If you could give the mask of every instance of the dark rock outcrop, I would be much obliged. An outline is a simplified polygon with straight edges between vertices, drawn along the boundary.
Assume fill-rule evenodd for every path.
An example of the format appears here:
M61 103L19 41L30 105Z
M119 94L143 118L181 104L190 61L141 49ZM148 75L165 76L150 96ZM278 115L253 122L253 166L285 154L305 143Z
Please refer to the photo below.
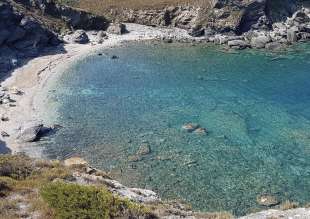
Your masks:
M80 29L87 30L106 30L109 25L109 21L104 17L95 15L82 10L75 9L64 5L62 5L53 0L14 0L17 2L25 6L30 8L34 8L40 11L42 15L46 15L63 20L67 25L70 28L74 30Z
M103 17L94 15L84 11L71 8L60 4L53 0L0 0L0 74L3 74L20 65L25 60L39 55L48 47L53 47L59 44L61 41L58 37L61 31L68 30L66 31L79 29L88 30L106 30L109 25L109 21ZM86 33L82 33L75 37L76 42L83 43L89 42Z
M5 2L0 2L0 73L6 72L10 70L18 64L17 60L27 57L33 57L37 56L41 49L47 46L55 46L60 42L57 37L56 34L49 30L45 27L37 20L32 17L23 14L15 10L9 3Z

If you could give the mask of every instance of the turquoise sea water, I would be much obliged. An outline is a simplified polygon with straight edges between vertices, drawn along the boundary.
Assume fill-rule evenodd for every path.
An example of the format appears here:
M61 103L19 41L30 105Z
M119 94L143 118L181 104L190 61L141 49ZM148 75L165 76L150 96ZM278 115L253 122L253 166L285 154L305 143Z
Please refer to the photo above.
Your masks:
M156 191L164 198L181 199L192 204L195 209L209 211L227 210L237 215L242 215L261 208L256 202L256 197L261 194L270 194L276 196L280 201L289 200L304 203L310 202L310 47L305 45L283 54L270 54L254 51L244 51L236 53L228 53L212 47L171 44L150 45L141 43L103 51L103 56L94 55L83 59L62 75L48 93L48 103L49 111L57 111L56 121L64 126L50 141L44 142L46 154L53 158L63 158L73 155L82 155L94 166L108 170L118 179L126 185L143 187ZM140 145L147 141L153 151L139 162L130 162L127 158L136 153ZM209 130L209 135L201 135L182 131L181 126L189 122L198 123ZM120 58L111 60L110 55L116 55ZM57 102L57 108L51 108L53 102Z

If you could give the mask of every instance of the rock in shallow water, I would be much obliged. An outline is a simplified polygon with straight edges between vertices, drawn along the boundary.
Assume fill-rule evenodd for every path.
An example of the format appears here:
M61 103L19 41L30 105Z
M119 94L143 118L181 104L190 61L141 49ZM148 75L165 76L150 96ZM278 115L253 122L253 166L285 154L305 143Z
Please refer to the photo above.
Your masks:
M258 196L257 199L257 203L260 205L268 207L274 206L278 204L279 204L279 202L276 197L275 197L271 195L260 195L262 196Z
M143 155L146 155L151 153L151 148L149 144L145 143L146 144L143 144L140 146L138 152L137 150L137 155L141 155L139 156Z
M184 124L182 127L182 129L188 132L192 132L196 130L196 129L200 127L200 125L195 123L187 123L189 124Z
M197 128L194 132L194 133L204 135L208 134L208 132L206 128L202 128L201 127Z
M242 49L249 47L249 44L243 40L230 40L232 41L228 41L228 46L230 47Z
M23 143L29 142L33 142L37 140L39 140L39 138L44 136L50 133L53 129L50 127L44 127L43 123L36 121L29 121L25 123L18 129L20 130L18 136L17 135L17 140L20 142L25 142Z
M39 122L33 121L32 121L24 124L20 129L20 133L17 138L19 141L24 142L31 142L35 141L38 137L40 131L43 127L43 124Z
M137 162L142 160L142 157L138 155L132 155L128 157L128 161L131 162Z

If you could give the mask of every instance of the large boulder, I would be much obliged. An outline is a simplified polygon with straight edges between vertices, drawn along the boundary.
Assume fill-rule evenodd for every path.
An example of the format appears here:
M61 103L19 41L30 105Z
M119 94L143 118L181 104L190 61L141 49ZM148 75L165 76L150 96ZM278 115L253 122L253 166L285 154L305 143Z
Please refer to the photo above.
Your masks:
M298 10L297 12L293 14L292 18L295 22L302 23L306 23L310 22L310 18L307 13L303 10Z
M265 46L268 42L272 41L271 40L270 36L263 34L261 35L255 36L251 39L250 44L253 48L259 48L257 49L264 48L265 48Z
M265 46L266 49L274 51L280 50L284 48L283 44L278 42L269 42L271 43L267 43Z
M71 34L64 36L64 41L68 43L72 43L85 44L89 42L89 39L85 31L83 30L77 30L72 34Z
M123 34L128 33L128 30L126 29L126 25L121 23L114 23L112 24L108 27L107 32L111 34L116 34L120 35Z
M228 46L234 48L239 49L243 49L249 47L249 45L246 41L242 40L230 40L232 41L228 41Z
M39 122L35 121L31 121L24 124L20 127L20 132L17 138L19 142L31 142L36 141L39 136L40 131L43 129L43 124Z
M296 42L298 38L297 39L297 35L298 29L296 28L291 28L287 30L287 41L290 43Z

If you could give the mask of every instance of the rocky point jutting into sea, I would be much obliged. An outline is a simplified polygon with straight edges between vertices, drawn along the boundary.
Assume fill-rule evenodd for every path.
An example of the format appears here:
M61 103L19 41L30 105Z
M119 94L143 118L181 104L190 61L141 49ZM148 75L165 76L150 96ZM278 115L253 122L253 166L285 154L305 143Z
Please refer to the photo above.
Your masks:
M310 218L310 211L307 204L309 200L309 112L308 94L309 45L305 43L310 39L310 13L308 1L294 0L230 0L206 1L202 4L173 4L154 9L114 8L100 15L68 6L52 0L0 0L0 71L2 79L0 95L0 124L1 138L0 153L13 153L24 152L33 157L65 160L69 157L81 156L91 164L80 158L73 158L66 161L65 166L72 162L76 165L85 165L86 169L75 171L63 181L77 184L104 185L113 193L137 203L155 203L152 215L146 214L144 218L229 218L234 217L227 213L202 214L197 211L228 211L240 218ZM27 210L28 218L40 218L23 199L16 208L20 218ZM20 193L13 190L11 195L3 196L5 201L16 200ZM193 210L179 200L166 205L161 201L179 199L193 205ZM0 195L7 182L3 183L0 178ZM0 164L0 174L6 173ZM38 194L36 186L31 191ZM105 169L108 173L102 172L97 169ZM124 185L112 179L120 180ZM124 215L130 218L134 215Z

